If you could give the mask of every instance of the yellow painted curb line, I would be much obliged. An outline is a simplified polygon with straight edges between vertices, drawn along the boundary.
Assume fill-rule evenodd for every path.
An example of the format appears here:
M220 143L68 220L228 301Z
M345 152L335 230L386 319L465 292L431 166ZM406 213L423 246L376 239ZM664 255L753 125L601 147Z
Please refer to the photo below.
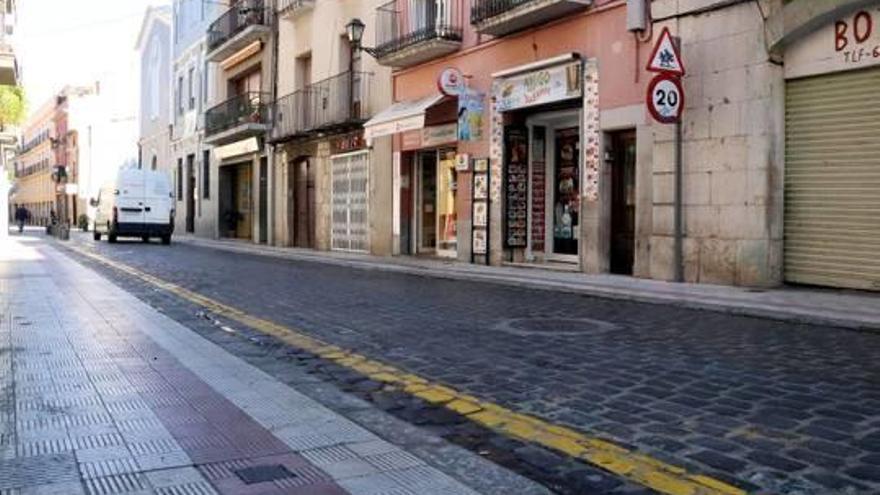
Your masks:
M287 344L358 372L371 379L391 385L433 404L440 405L498 433L547 448L602 468L623 478L668 495L746 495L745 491L716 479L701 475L688 473L684 469L623 448L605 440L588 436L575 430L510 410L490 402L473 397L451 388L325 342L288 327L250 315L240 310L126 265L76 247L66 246L66 248L167 291L220 315L279 339Z

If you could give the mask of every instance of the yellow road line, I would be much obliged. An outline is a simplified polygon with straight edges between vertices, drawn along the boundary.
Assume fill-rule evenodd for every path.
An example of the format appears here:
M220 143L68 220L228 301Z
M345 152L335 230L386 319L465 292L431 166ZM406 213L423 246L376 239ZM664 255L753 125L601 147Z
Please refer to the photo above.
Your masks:
M589 436L581 432L507 409L397 368L309 336L300 331L246 313L240 310L131 267L77 247L67 246L71 250L185 299L217 314L272 336L294 347L316 354L325 359L358 372L370 379L388 384L433 404L440 405L498 433L547 448L600 467L623 478L668 495L745 495L745 491L723 482L703 475L690 473L681 468L623 448L605 440Z

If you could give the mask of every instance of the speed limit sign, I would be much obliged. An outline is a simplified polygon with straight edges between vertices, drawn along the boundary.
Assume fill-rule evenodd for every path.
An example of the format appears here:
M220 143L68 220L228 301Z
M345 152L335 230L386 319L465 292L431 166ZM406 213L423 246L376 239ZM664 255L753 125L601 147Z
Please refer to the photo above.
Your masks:
M684 106L684 94L679 77L666 73L662 73L654 77L655 78L649 84L646 97L649 110L654 119L661 123L674 123L679 120Z

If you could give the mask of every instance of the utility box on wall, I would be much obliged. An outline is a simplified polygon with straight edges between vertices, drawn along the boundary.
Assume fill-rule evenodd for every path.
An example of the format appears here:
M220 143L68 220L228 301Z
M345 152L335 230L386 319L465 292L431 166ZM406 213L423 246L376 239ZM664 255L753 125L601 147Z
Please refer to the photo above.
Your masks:
M646 0L627 0L627 31L644 31L647 27L647 9Z

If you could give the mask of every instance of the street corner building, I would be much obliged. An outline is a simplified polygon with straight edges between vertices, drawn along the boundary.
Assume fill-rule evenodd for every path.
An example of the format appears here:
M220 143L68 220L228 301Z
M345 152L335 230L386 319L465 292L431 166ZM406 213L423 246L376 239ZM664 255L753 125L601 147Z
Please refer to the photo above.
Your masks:
M618 274L652 279L763 287L792 283L877 290L880 286L880 226L874 216L880 205L877 100L869 95L880 77L879 2L848 0L675 1L671 0L397 0L381 2L333 2L298 0L239 0L224 11L175 2L174 123L172 141L180 221L194 234L282 246L373 254L456 259L461 262ZM649 112L653 49L665 32L671 33L683 71L659 76L674 79L682 88L680 123L660 123ZM198 23L182 21L188 15L202 20L201 34L180 34ZM184 145L187 129L194 129L193 146Z

